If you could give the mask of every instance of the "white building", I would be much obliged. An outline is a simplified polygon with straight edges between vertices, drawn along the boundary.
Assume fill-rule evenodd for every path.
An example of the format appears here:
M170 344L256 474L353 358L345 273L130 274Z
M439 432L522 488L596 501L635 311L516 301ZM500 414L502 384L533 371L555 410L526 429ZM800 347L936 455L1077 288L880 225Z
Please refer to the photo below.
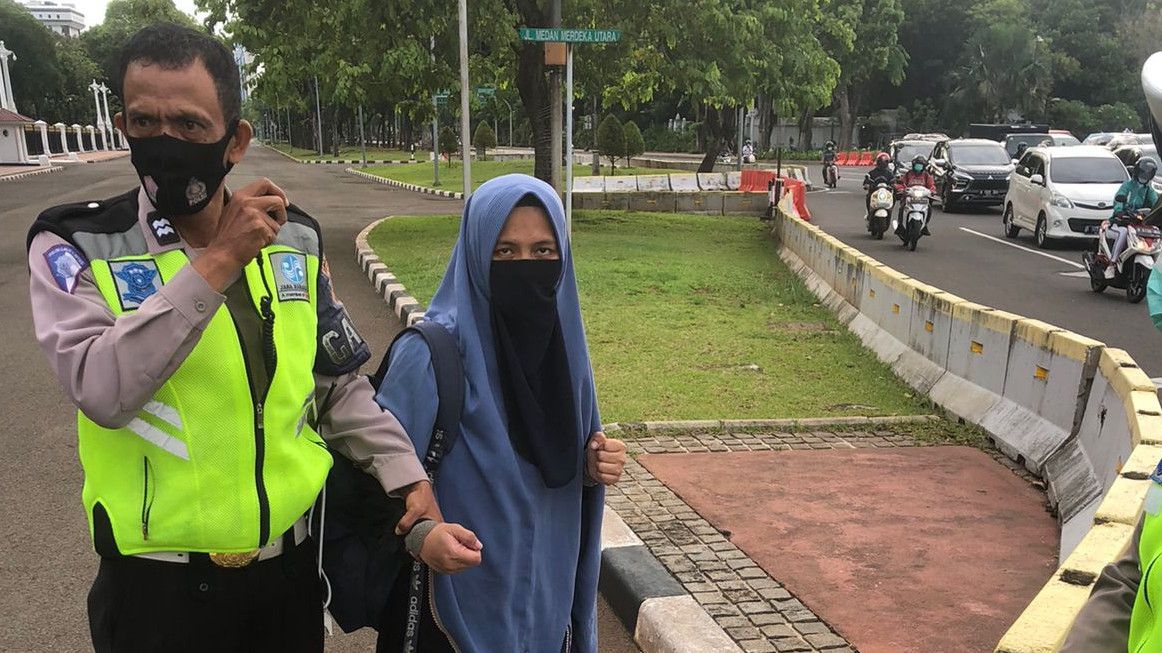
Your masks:
M77 9L74 4L49 0L18 0L34 17L51 31L65 36L76 37L85 29L84 14Z
M241 99L244 104L249 98L249 96L255 85L258 75L256 71L252 70L254 60L254 56L241 45L235 45L233 53L236 66L239 71L241 90Z

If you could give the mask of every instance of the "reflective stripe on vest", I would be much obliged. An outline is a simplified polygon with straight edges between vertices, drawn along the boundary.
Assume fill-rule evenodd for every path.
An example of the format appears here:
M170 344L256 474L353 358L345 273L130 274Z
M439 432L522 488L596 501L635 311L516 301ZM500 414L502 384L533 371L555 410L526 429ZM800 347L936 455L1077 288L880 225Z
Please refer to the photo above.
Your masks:
M100 503L108 515L119 551L124 554L160 551L244 552L260 547L290 528L312 505L325 480L332 458L305 416L313 404L317 321L316 304L319 257L279 244L264 249L258 260L245 266L244 276L255 311L260 312L267 296L274 316L272 346L264 347L263 358L276 363L265 397L253 397L241 338L225 304L218 309L187 358L124 428L105 429L78 412L79 453L85 474L83 497L92 530L94 507ZM157 254L91 261L94 278L108 306L117 317L131 311L190 263L181 249Z

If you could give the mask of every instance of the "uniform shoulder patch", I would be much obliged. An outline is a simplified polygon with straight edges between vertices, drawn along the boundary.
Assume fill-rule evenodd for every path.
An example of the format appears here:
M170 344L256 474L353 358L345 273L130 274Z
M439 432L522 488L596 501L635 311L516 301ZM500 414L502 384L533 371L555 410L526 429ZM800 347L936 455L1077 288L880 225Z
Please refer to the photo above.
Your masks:
M139 308L143 302L162 288L162 282L156 261L146 259L142 260L118 261L110 262L110 268L113 275L122 309L127 311Z
M310 297L307 275L307 260L305 255L297 252L278 252L270 255L271 262L276 282L278 299L280 302L291 301L309 301Z
M58 244L48 249L44 254L45 261L58 286L64 291L70 294L74 293L79 275L88 265L83 255L73 246L66 244Z

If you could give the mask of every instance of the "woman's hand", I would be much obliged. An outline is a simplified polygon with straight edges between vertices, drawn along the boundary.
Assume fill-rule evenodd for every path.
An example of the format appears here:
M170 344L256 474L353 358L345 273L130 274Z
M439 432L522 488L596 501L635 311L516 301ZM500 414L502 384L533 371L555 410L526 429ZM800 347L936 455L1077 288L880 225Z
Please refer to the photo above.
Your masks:
M473 532L458 524L448 523L440 523L433 528L424 539L419 557L430 567L440 573L451 574L460 572L480 564L482 559L482 544Z
M609 438L599 430L592 435L586 448L586 472L590 479L607 486L616 484L620 480L626 461L626 444L620 440Z

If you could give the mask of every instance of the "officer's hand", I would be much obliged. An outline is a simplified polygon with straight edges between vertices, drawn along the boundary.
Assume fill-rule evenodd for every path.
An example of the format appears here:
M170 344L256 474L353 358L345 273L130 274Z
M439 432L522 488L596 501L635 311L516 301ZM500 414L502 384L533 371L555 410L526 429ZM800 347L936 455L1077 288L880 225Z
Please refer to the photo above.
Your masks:
M460 572L480 564L482 559L482 544L473 532L458 524L439 523L426 537L421 548L420 557L429 567L441 573L450 574Z
M626 460L626 445L620 440L609 438L602 432L598 431L592 435L586 448L586 472L590 479L604 485L614 485L620 480Z
M424 518L439 522L444 521L429 481L422 481L407 487L403 490L405 499L406 512L397 524L394 532L401 536L409 532L416 522Z
M286 209L289 203L284 192L270 180L264 178L234 192L225 206L215 236L207 248L207 253L214 252L240 268L255 258L261 249L273 243L276 235L287 219Z

